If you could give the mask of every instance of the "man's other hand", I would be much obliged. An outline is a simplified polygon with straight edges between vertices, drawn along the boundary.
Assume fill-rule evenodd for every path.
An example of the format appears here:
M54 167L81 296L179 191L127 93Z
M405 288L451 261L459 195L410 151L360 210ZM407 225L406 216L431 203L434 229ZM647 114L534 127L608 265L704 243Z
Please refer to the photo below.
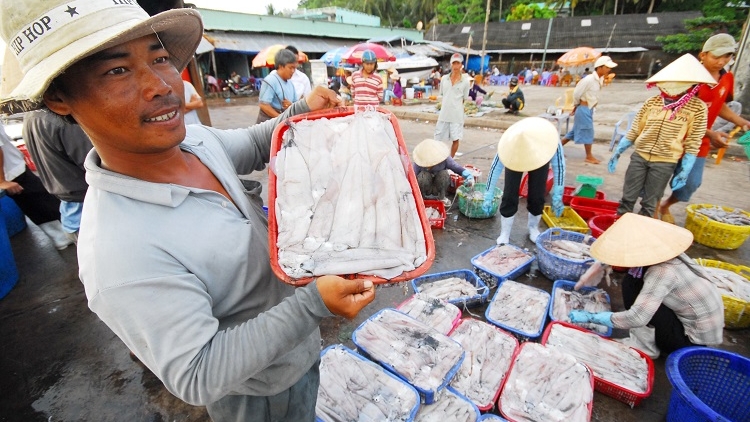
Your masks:
M372 281L360 279L348 280L338 276L324 276L317 278L316 284L319 292L326 306L333 314L344 317L351 320L358 314L360 310L373 301L375 296L375 289Z
M314 111L328 108L339 107L343 107L344 105L340 97L338 97L335 91L321 86L317 86L304 98L311 111Z

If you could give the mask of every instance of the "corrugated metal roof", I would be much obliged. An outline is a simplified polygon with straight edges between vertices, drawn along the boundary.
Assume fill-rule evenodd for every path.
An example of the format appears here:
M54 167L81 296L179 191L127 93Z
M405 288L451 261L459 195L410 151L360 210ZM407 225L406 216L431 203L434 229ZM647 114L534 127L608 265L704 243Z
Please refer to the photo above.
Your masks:
M357 41L338 39L309 37L280 34L241 33L233 32L210 31L205 33L205 37L213 44L215 51L220 52L239 52L249 54L256 54L264 48L277 44L282 44L293 45L301 51L307 53L324 53L335 48L355 45Z

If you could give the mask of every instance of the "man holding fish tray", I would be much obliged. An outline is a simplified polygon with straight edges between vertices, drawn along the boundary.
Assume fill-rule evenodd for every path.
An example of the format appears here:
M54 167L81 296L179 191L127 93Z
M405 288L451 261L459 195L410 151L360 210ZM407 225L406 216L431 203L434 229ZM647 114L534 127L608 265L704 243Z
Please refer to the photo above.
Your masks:
M572 323L593 323L615 328L630 329L630 337L622 340L623 343L640 350L655 359L661 354L667 355L680 348L697 345L711 345L723 343L724 311L722 299L705 269L684 253L693 242L693 234L686 229L642 215L627 213L622 216L591 245L590 254L602 264L630 268L622 281L622 296L626 311L593 313L574 309L569 315ZM576 287L595 285L601 280L602 270L595 276L597 263L581 277Z
M494 197L494 189L502 171L505 167L505 183L500 207L501 221L501 232L496 244L508 244L519 201L519 190L523 172L528 172L528 191L527 202L529 238L534 243L540 233L538 227L544 207L548 171L551 164L553 170L554 184L552 191L552 208L556 216L560 216L564 209L562 198L564 189L565 163L562 145L556 127L547 120L539 117L529 117L513 124L503 134L498 144L498 151L492 163L484 197L483 210L488 213L491 211Z
M446 198L446 193L450 183L450 175L448 170L461 175L464 179L464 184L470 187L474 184L474 178L472 173L457 163L450 155L450 150L446 144L432 139L425 139L416 146L413 151L414 170L417 177L419 187L423 197L428 198L434 197L442 201L449 208L452 204L450 199Z

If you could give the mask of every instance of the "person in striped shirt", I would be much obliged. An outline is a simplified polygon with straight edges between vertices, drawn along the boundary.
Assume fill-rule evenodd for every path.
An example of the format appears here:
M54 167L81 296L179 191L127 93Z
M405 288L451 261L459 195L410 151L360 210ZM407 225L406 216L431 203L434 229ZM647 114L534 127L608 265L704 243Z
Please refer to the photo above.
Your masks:
M383 99L383 82L381 77L376 73L377 69L377 59L375 53L371 50L367 50L363 52L362 59L363 67L352 74L352 85L350 87L355 107L360 106L378 106Z
M639 110L628 133L622 138L609 161L608 167L609 173L614 173L620 155L631 146L635 145L635 151L632 155L625 175L622 198L617 211L618 216L633 211L635 203L642 195L640 214L652 217L668 183L680 160L680 169L672 179L671 188L675 190L683 187L694 163L707 127L707 109L705 103L695 95L702 84L716 84L715 80L693 55L685 54L667 66L647 81L647 86L657 86L661 93L648 99Z

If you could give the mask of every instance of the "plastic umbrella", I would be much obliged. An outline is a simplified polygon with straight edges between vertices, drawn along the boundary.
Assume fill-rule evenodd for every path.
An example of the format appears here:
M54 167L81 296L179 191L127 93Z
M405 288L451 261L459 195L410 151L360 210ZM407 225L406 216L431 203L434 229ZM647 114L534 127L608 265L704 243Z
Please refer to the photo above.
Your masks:
M556 61L560 66L567 67L575 67L594 62L602 53L597 51L590 47L577 47L567 52Z
M327 66L334 67L338 67L341 61L342 55L350 49L347 47L340 47L330 50L323 55L320 60L322 60Z
M395 61L395 56L387 49L381 45L372 43L361 43L350 48L342 55L341 59L351 64L362 64L362 53L367 50L372 50L375 54L378 61Z
M277 44L265 48L258 52L258 53L252 61L252 68L263 67L274 67L275 63L274 59L279 50L286 48L286 45ZM308 61L307 55L301 51L299 51L298 60L300 63Z

